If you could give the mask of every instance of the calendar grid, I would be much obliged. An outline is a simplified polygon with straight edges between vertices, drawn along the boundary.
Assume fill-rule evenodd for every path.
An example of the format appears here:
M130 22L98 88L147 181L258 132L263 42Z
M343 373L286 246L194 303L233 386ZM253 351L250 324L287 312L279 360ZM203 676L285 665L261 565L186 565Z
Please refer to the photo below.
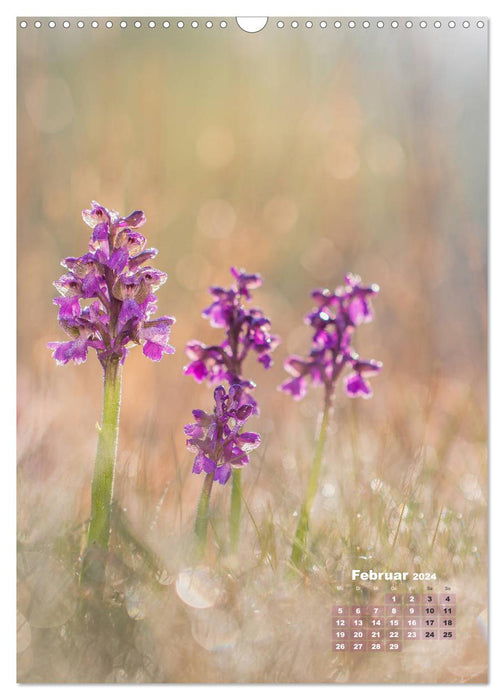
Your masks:
M382 599L366 605L333 605L332 610L332 647L334 652L376 652L380 651L401 652L406 643L423 640L432 641L448 641L456 639L456 594L448 592L442 594L429 592L424 594L409 594L389 593L384 595Z

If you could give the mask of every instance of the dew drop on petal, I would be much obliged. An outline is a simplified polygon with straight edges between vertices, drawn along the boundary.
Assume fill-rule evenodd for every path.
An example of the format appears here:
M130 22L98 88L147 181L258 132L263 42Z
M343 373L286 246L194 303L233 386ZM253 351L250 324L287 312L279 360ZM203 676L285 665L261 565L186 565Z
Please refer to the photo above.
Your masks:
M182 601L187 605L193 608L199 609L212 608L222 594L222 588L218 579L205 567L199 567L194 569L185 569L178 574L175 585L177 594Z

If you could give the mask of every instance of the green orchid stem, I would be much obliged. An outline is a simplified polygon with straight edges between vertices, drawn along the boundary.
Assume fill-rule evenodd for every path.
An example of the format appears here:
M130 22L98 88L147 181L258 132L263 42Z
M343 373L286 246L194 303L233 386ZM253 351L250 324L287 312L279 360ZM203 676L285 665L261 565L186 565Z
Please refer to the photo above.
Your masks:
M298 568L306 551L306 544L309 527L309 517L314 498L317 492L323 458L324 449L327 435L327 429L332 412L333 398L333 390L327 392L321 421L312 465L304 501L301 510L296 531L291 554L291 563Z
M104 370L104 388L102 422L99 428L98 441L91 493L91 511L86 550L81 571L81 585L92 588L102 588L105 580L105 566L109 545L112 497L118 438L121 397L122 366L117 358L107 360Z
M195 532L197 539L197 557L202 558L204 554L206 545L208 521L209 515L209 505L214 476L213 472L205 475L205 477L200 498L198 505L195 524Z
M232 469L232 488L231 493L230 516L229 524L230 544L232 553L236 553L238 545L240 532L241 511L242 489L242 469Z

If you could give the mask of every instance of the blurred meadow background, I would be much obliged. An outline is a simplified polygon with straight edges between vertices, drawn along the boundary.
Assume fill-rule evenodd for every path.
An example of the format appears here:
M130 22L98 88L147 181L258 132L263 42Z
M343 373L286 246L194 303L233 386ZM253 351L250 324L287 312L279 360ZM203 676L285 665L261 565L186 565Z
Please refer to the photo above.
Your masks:
M259 34L246 34L230 19L226 28L191 27L134 26L91 28L89 17L83 27L33 27L18 30L18 680L28 682L108 681L115 682L209 681L272 682L472 682L486 680L485 612L487 589L486 255L488 127L487 28L439 28L349 28L278 28L274 19ZM101 367L92 353L85 365L57 367L45 343L64 339L52 300L62 258L85 253L89 234L80 214L94 200L125 215L136 208L146 211L148 243L160 250L155 265L170 275L159 293L159 312L177 317L171 338L177 354L152 364L135 348L125 364L118 462L114 491L118 511L107 583L108 611L95 631L77 626L78 566L88 513L102 389ZM256 381L261 414L249 424L264 440L243 473L245 505L238 558L226 555L226 523L231 485L214 487L206 562L198 572L198 601L184 587L187 551L203 477L192 475L183 429L194 408L212 409L212 390L183 375L185 344L194 337L210 344L221 337L199 314L209 302L208 285L230 286L230 265L263 274L264 284L254 297L282 339L269 372L250 359L245 373ZM357 329L354 346L362 355L384 361L371 401L350 400L339 387L320 487L312 513L309 566L304 576L291 576L287 562L311 462L322 389L313 389L299 404L279 391L286 354L308 352L311 332L303 323L312 288L339 285L349 270L380 286L373 323ZM356 591L350 580L351 568L437 572L437 586L450 585L458 596L457 638L450 642L414 642L400 655L338 655L331 650L331 604L381 596L385 587Z

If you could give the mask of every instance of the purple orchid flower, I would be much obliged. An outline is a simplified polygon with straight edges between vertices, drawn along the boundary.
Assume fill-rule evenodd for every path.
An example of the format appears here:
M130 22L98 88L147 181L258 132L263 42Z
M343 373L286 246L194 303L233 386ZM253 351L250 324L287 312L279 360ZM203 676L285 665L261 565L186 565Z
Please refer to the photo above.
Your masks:
M371 386L366 378L377 374L382 368L382 362L375 360L362 360L351 345L355 328L361 324L370 322L373 317L371 298L379 292L378 285L363 286L360 277L350 274L345 277L345 284L332 291L320 289L311 292L317 306L304 319L313 329L312 346L308 358L292 355L285 361L285 368L292 378L283 383L280 388L298 401L306 395L309 384L325 386L327 393L331 394L336 381L346 367L352 371L345 379L346 392L351 397L371 398L372 394Z
M158 362L165 353L172 354L175 350L169 343L171 328L176 319L169 316L150 319L157 309L155 292L167 279L166 273L143 264L157 256L157 249L145 249L146 238L135 230L143 225L147 219L142 211L134 211L125 218L93 201L91 209L82 211L83 219L92 229L88 252L80 257L66 257L61 263L67 270L54 284L61 296L53 300L58 307L58 322L71 341L47 343L58 365L72 361L76 364L86 361L89 348L94 348L103 368L109 359L118 358L123 364L130 346L142 344L144 356Z
M185 426L184 430L187 437L187 448L196 454L191 471L198 474L202 472L213 475L213 480L225 485L230 476L232 468L240 468L249 463L248 453L260 445L260 434L242 431L243 426L254 410L253 404L243 402L243 387L239 384L235 384L230 387L228 395L223 386L218 386L214 392L215 407L213 413L209 414L202 410L193 410L195 422Z
M253 406L253 412L258 413L257 405L251 394L256 385L242 376L243 363L251 350L255 353L259 362L267 369L274 363L271 354L279 343L279 337L270 333L271 324L260 309L246 307L244 302L252 300L251 290L256 289L263 284L260 274L249 274L233 267L230 270L235 280L229 289L214 286L209 289L214 301L201 313L209 321L212 327L225 329L225 337L220 345L208 345L196 340L190 341L185 348L190 362L184 369L186 375L192 375L198 383L206 380L211 384L219 384L226 382L230 385L238 384L243 388L242 400Z
M58 309L58 322L71 340L47 343L57 364L64 365L71 361L77 364L85 362L90 348L95 350L103 369L103 407L101 424L98 428L98 442L91 491L91 508L87 536L87 545L83 555L80 582L88 594L101 596L104 589L106 556L109 548L113 489L119 431L123 365L130 346L141 345L145 356L158 362L164 354L171 354L175 351L169 343L171 328L175 319L169 316L153 317L157 310L156 290L166 281L167 274L146 264L157 255L156 249L145 249L146 238L136 230L146 222L143 211L135 211L123 219L116 211L107 209L96 202L92 202L92 208L82 212L83 219L92 229L88 252L81 256L65 258L61 263L67 270L54 284L60 296L53 300Z
M320 288L311 293L316 305L304 320L313 328L311 351L307 358L291 355L285 362L285 368L292 378L283 383L280 389L292 395L298 401L306 395L309 383L324 386L324 401L313 460L306 490L300 513L291 551L291 563L298 568L306 554L310 512L317 490L321 471L328 426L333 407L336 382L345 369L351 369L345 380L346 393L351 397L371 398L373 392L366 377L377 374L382 368L382 363L376 360L362 360L352 346L353 335L356 327L373 319L371 300L379 291L378 285L364 286L360 277L349 274L345 278L345 284L332 291Z

